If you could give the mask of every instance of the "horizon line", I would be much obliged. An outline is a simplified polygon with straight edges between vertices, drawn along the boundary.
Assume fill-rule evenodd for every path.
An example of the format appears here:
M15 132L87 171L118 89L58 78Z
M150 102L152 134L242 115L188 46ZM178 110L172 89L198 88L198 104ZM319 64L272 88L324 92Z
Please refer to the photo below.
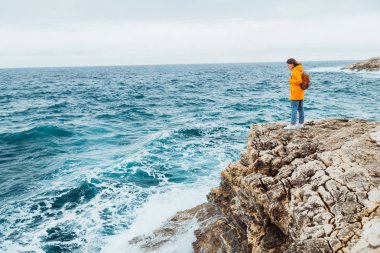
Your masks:
M212 65L223 64L249 64L272 63L286 63L286 61L252 61L248 62L220 62L198 63L164 63L142 64L127 64L105 65L74 65L52 66L39 66L33 67L33 66L11 67L0 67L0 70L7 69L31 69L54 68L84 68L107 67L127 67L150 66L155 66L178 65L209 65L214 64ZM356 59L357 60L309 60L301 61L301 63L304 62L330 62L339 61L343 62L356 61L361 61Z

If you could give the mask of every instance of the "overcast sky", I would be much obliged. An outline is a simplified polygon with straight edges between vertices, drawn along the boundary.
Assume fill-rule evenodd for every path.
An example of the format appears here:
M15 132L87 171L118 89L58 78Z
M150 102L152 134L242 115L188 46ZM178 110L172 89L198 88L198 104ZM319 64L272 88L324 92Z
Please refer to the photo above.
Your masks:
M76 66L150 64L247 62L283 61L291 56L302 61L313 60L358 60L380 55L380 0L317 0L313 1L301 0L296 1L260 0L108 0L0 0L0 67Z

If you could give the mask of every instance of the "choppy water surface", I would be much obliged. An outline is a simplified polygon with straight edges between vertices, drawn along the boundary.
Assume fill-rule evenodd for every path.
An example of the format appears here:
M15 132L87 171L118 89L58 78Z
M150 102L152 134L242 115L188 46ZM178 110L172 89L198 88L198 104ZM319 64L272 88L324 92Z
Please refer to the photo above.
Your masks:
M216 186L219 180L219 172L230 162L239 158L239 153L243 150L250 125L254 123L289 120L288 82L289 72L284 63L263 63L259 64L216 64L69 68L9 69L0 69L0 252L99 252L112 239L112 235L128 232L137 233L151 229L176 211L193 206L206 200L205 195L211 187ZM380 73L355 73L338 69L348 62L311 62L302 64L312 76L312 87L307 92L305 100L305 119L340 117L379 120Z

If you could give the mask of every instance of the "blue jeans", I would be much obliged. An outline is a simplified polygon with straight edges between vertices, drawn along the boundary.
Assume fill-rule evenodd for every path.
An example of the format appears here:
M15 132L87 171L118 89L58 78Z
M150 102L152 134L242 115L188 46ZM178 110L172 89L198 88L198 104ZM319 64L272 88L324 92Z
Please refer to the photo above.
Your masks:
M297 110L299 113L299 123L302 124L304 123L304 113L303 100L291 100L291 124L294 125L296 124L297 118Z

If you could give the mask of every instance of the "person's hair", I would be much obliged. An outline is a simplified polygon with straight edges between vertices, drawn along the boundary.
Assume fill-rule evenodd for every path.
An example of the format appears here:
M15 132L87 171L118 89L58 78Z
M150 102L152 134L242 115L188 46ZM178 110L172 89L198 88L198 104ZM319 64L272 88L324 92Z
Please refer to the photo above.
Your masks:
M288 65L289 64L293 64L295 66L293 67L300 65L299 61L298 63L294 58L290 58L286 61Z

